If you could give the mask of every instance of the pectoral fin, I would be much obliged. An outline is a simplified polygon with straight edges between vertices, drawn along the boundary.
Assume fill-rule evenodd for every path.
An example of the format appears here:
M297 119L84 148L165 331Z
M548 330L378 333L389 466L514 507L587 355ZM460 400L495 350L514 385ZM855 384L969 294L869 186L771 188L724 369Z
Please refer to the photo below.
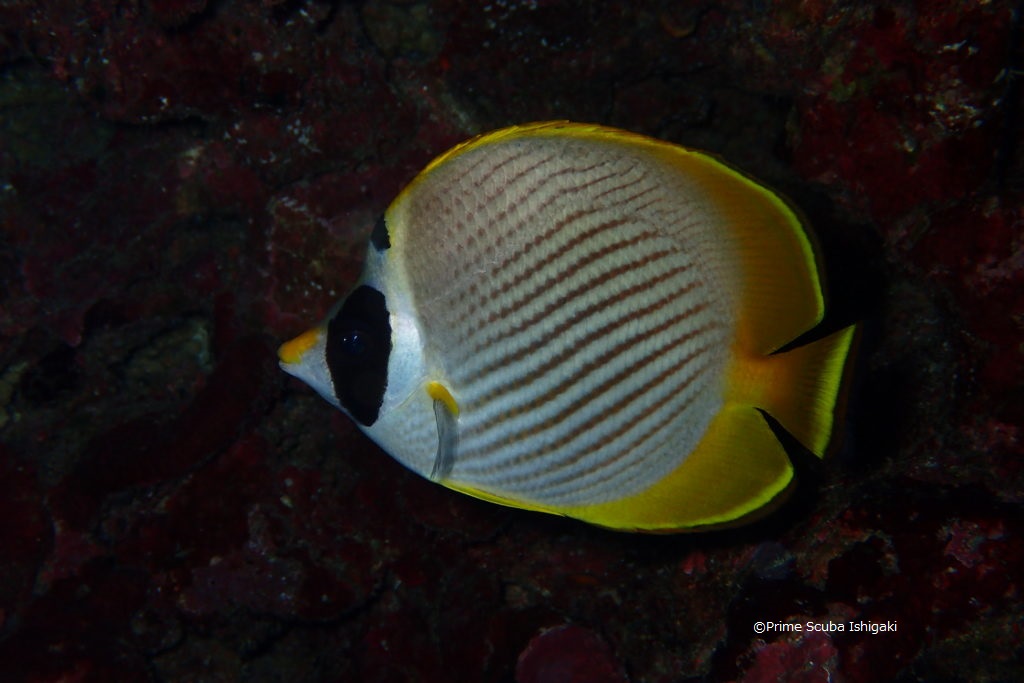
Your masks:
M440 382L430 382L426 388L428 394L433 400L434 411L437 424L438 440L437 451L430 476L431 481L440 482L448 478L454 466L458 443L458 406L451 394Z

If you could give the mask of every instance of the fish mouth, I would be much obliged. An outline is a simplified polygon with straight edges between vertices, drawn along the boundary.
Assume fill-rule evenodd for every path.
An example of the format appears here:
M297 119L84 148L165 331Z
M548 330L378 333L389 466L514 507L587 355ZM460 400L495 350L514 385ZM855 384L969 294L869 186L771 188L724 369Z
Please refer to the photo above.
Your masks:
M320 338L321 332L320 328L314 328L307 331L295 338L281 345L277 352L281 368L292 374L290 367L299 364L306 353L317 344Z

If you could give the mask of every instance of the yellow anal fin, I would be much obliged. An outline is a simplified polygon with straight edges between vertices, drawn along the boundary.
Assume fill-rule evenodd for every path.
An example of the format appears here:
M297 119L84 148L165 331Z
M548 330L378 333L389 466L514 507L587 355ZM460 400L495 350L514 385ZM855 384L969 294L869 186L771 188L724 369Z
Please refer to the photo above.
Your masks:
M849 363L851 346L856 335L856 326L850 326L821 339L782 353L759 357L737 354L730 374L728 394L730 400L764 409L802 444L819 457L823 457L831 439L841 401L843 381Z
M626 498L606 503L555 511L598 525L619 530L664 533L702 530L712 527L729 526L751 516L783 494L793 480L793 468L788 456L762 415L753 407L728 403L714 419L694 452L666 477L646 490Z
M725 406L712 422L700 443L684 462L664 478L646 490L625 498L605 503L563 508L546 506L480 490L468 485L451 481L441 482L447 487L489 502L527 510L571 517L614 530L653 533L678 533L732 525L745 521L786 492L793 479L793 468L788 456L762 415L754 407L731 404Z

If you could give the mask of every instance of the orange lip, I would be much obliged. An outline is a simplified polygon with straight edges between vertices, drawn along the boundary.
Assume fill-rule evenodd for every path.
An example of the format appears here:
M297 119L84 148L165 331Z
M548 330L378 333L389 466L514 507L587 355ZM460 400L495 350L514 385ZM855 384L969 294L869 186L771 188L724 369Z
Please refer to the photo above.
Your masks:
M286 364L294 364L300 361L303 355L319 341L320 331L318 328L313 328L293 339L281 345L278 350L279 359Z

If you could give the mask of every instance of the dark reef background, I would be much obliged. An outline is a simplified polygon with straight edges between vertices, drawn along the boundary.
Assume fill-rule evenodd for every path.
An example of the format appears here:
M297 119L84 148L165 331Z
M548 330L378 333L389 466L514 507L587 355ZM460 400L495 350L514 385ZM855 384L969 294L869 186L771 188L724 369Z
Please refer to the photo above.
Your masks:
M0 681L263 681L675 683L679 681L1023 681L1024 171L1021 4L987 0L624 2L529 0L4 0L0 13ZM512 123L556 118L607 123L709 150L787 192L815 222L831 269L837 311L866 320L846 433L838 450L777 515L745 529L697 536L639 537L492 506L446 491L402 470L316 395L276 368L275 346L320 317L357 276L368 232L393 196L431 157L470 135ZM754 623L863 620L898 623L897 633L755 633Z

